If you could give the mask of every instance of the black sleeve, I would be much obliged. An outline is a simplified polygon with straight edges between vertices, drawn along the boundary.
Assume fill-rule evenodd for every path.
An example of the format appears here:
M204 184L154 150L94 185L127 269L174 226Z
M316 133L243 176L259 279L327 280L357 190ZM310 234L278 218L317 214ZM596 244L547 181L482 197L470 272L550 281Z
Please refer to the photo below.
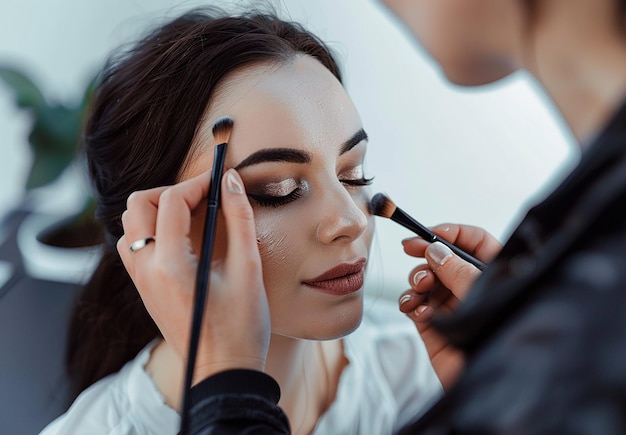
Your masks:
M525 297L516 300L516 310L507 313L507 318L468 357L465 369L455 386L414 425L400 434L441 435L479 434L484 435L544 435L548 434L607 435L626 435L626 315L626 218L616 210L610 210L597 221L597 225L551 268L525 287ZM492 315L503 315L504 309ZM626 197L618 205L623 207Z
M277 405L280 398L280 388L274 379L264 373L252 370L237 369L222 372L208 378L192 388L191 392L190 425L190 433L194 435L263 434L269 435L290 434L290 427L286 415Z

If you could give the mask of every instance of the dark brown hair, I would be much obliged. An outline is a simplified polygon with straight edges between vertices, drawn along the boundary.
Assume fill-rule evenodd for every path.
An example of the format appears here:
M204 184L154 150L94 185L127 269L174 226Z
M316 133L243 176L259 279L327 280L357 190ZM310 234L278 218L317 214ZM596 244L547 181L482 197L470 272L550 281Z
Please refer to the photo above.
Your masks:
M122 264L115 247L117 241L122 235L121 215L126 208L126 199L134 191L175 183L189 153L201 119L216 88L228 75L244 67L267 62L280 64L292 60L296 54L305 54L316 58L341 81L339 69L329 49L317 38L297 24L284 21L269 13L250 13L231 17L218 10L204 8L194 10L159 27L129 50L111 58L101 74L84 135L83 145L97 203L97 216L104 227L105 238L104 255L97 269L81 294L72 316L67 358L68 368L77 393L103 377L118 370L152 340L159 336L159 331L146 311L134 286Z

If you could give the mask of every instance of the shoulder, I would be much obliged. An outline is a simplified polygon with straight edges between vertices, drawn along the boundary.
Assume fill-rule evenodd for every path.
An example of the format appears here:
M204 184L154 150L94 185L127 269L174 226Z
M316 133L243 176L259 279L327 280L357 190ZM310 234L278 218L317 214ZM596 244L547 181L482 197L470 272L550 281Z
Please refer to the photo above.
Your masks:
M144 368L154 343L151 343L119 371L100 380L82 392L67 411L44 429L41 435L49 435L73 433L88 434L94 433L105 434L121 432L129 434L157 433L165 427L173 427L172 434L177 431L178 417L175 411L166 406ZM155 427L158 432L152 432Z
M108 433L119 424L123 410L128 408L130 404L127 396L121 387L122 372L120 371L104 378L92 385L81 393L66 412L45 428L41 435L49 435L71 433Z

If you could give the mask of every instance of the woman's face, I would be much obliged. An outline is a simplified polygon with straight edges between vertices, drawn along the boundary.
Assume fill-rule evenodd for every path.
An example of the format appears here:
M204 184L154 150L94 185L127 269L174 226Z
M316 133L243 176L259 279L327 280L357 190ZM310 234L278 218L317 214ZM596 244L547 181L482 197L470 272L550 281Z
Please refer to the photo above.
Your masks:
M195 154L184 177L203 172L212 166L214 140L211 135L212 124L218 117L226 115L233 117L234 126L227 150L226 166L236 168L241 176L254 211L258 244L263 264L264 280L268 297L274 333L304 339L325 339L343 336L357 327L362 317L363 276L373 232L373 218L368 212L369 196L363 167L367 142L358 114L339 81L319 62L308 56L299 56L286 65L258 65L237 73L223 84L213 99L198 136L199 152ZM195 248L199 253L204 216L196 216L193 225ZM225 240L217 238L215 255L219 258L225 251ZM224 237L223 220L216 230Z
M462 85L480 85L490 83L503 77L520 68L523 54L523 38L527 30L525 21L529 16L522 0L382 0L403 22L441 67L448 79L454 83Z

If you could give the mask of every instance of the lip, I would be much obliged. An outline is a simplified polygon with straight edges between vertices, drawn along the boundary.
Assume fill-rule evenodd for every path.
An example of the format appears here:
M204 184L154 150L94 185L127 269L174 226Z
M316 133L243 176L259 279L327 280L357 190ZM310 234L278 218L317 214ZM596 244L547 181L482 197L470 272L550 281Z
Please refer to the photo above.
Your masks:
M333 295L345 295L356 292L362 288L364 283L364 267L367 259L362 258L353 263L343 263L332 268L320 275L309 280L303 281L304 284L316 290Z

